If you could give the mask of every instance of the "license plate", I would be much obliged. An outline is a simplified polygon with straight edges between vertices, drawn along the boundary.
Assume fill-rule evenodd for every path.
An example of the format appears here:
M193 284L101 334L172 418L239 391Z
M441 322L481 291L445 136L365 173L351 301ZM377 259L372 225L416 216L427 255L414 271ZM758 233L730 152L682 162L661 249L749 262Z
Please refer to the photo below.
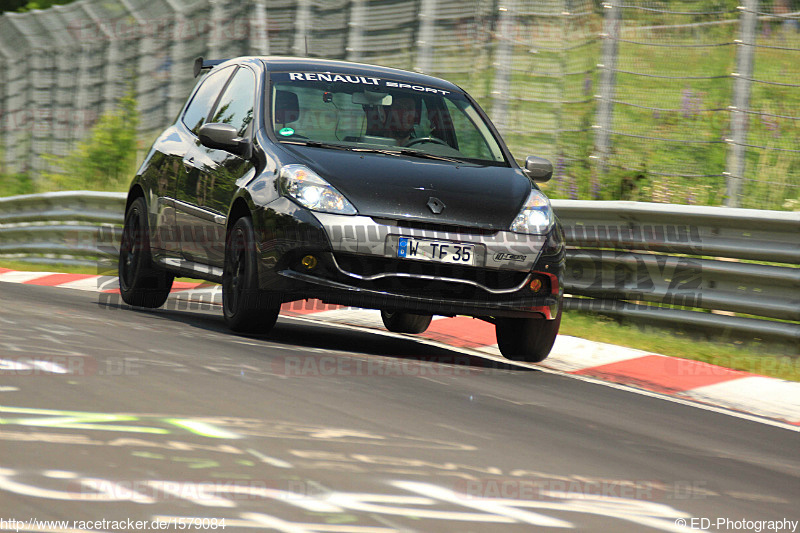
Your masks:
M412 238L400 237L398 245L397 256L401 258L432 261L470 266L474 266L475 262L474 246L470 245L445 241L440 241L420 240Z

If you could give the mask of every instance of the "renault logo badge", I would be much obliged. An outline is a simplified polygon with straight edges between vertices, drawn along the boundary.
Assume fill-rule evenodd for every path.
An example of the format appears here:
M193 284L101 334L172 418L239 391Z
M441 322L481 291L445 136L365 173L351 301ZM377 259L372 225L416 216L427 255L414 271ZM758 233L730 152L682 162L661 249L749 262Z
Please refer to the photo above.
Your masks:
M434 197L430 197L427 203L427 205L434 214L440 214L443 210L445 208L445 204L439 199Z

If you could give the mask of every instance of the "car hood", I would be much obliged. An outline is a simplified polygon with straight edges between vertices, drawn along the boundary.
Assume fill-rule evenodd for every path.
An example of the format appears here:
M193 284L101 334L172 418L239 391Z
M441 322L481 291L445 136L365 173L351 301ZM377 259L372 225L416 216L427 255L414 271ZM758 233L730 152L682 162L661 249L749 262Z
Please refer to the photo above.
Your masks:
M315 147L283 145L297 157L298 161L312 169L348 198L362 215L380 218L416 220L441 224L478 227L495 230L508 229L531 190L531 182L518 168L483 166L470 163L454 163L403 156L335 150ZM435 214L428 204L437 201L444 206L439 214Z

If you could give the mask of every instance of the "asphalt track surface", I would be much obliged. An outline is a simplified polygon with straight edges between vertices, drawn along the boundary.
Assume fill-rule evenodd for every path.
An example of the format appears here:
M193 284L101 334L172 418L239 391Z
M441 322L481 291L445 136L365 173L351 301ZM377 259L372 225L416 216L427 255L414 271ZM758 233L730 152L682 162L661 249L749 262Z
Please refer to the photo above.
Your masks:
M30 520L101 521L106 523L70 524L74 529L116 531L221 531L255 531L378 533L392 531L683 531L680 520L715 531L755 531L756 521L800 520L800 435L796 431L518 365L506 365L403 337L282 317L270 336L238 336L227 331L218 309L127 309L114 297L79 291L0 283L0 494L0 530L47 531Z

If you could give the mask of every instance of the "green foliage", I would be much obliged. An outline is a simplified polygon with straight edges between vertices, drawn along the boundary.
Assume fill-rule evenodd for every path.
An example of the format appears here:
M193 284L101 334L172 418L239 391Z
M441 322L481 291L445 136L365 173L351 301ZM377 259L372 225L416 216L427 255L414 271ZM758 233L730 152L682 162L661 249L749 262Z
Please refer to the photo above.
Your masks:
M624 200L722 206L726 200L726 175L729 155L734 81L737 62L740 14L735 0L680 0L650 4L632 3L625 9L621 40L618 45L610 154L604 169L594 147L600 71L592 66L602 62L599 45L575 46L564 51L550 51L546 43L538 50L535 35L515 46L513 54L514 69L511 79L510 122L502 134L519 161L529 154L551 158L555 168L553 179L542 187L550 197L589 200ZM800 33L781 21L759 21L753 77L763 82L752 82L749 108L746 159L741 207L794 211L800 209L800 159L796 141L800 135L800 122L795 119L800 102L796 64L800 45ZM564 26L568 42L579 44L585 36L580 26ZM494 101L488 92L480 101L491 114ZM602 13L595 13L587 27L599 29ZM486 67L484 78L495 79L494 67ZM541 31L537 32L552 41L556 33Z
M88 136L79 142L75 150L63 159L47 156L48 160L58 163L59 172L44 173L43 177L48 190L68 190L124 191L135 171L136 161L138 113L135 99L130 94L120 99L115 109L102 115Z
M72 2L75 0L5 0L0 3L0 13L7 11L25 12L40 9L45 9L53 6L54 5L64 5Z
M30 176L24 173L0 173L0 197L5 196L10 196L26 194L31 194L35 192L35 186Z
M26 173L20 173L8 172L4 165L5 158L2 149L2 144L0 144L0 197L35 193L35 185L30 176Z

